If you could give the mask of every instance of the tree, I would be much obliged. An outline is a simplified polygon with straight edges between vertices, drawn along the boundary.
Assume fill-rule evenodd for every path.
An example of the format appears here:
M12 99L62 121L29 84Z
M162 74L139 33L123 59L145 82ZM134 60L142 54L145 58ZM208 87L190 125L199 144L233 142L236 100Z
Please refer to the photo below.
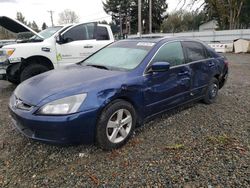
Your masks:
M122 24L123 28L127 28L128 24L128 20L130 20L131 13L133 4L133 0L129 0L125 1L121 0L107 0L105 4L105 2L103 2L103 6L104 10L107 14L111 15L112 19L112 23L115 25L120 26L120 18L121 16ZM126 21L127 19L127 23ZM125 32L127 32L126 30Z
M166 2L166 0L152 0L152 31L155 32L160 31L161 25L164 19L164 14L166 11L168 7L168 5ZM143 27L144 33L148 33L149 31L149 1L147 0L142 0L142 13ZM136 14L138 13L136 12L135 12Z
M17 36L13 33L0 26L0 40L3 39L15 39L16 37Z
M79 21L79 17L74 11L67 9L63 11L64 12L59 13L59 24L65 24L78 23Z
M218 22L220 29L232 29L245 28L249 26L249 22L250 22L249 18L250 10L250 0L191 0L193 4L194 4L199 1L199 2L203 2L204 8L204 9L207 13L210 19L214 19L218 21ZM185 5L186 0L179 0L179 2L184 2Z
M128 33L128 28L130 28L132 33L137 33L138 17L138 0L129 0L125 1L121 0L107 0L106 3L104 1L103 4L104 11L108 14L112 16L113 23L117 24L115 25L120 25L119 20L120 16L121 16L123 28L126 33ZM160 26L164 18L163 14L166 12L167 6L166 0L153 0L152 3L152 23L153 31L158 31L160 30ZM149 1L147 0L142 0L142 17L143 29L144 33L148 33L149 23Z
M242 9L242 13L240 17L240 27L244 29L250 28L250 0L246 0L246 1L243 6Z
M107 24L109 23L105 20L101 21L98 22L101 24Z
M39 29L35 21L33 21L31 25L31 27L34 31L39 32Z
M171 33L169 32L174 33L181 32L181 27L182 23L181 12L175 12L171 14L167 17L166 21L165 19L162 25L162 29L164 33Z
M27 20L26 22L25 18L21 12L17 12L16 17L17 20L26 25L27 25Z
M242 11L243 4L245 3L245 0L205 0L205 4L206 4L205 8L210 16L210 17L215 18L218 22L221 29L235 29L239 28L240 24L240 18Z
M171 32L172 33L181 32L198 30L200 25L205 22L207 21L207 17L204 11L198 12L200 11L193 11L189 12L187 11L181 10L172 13L165 19L162 25L162 28L163 32L167 32L167 33Z
M45 22L42 24L42 30L44 30L48 28L48 27Z

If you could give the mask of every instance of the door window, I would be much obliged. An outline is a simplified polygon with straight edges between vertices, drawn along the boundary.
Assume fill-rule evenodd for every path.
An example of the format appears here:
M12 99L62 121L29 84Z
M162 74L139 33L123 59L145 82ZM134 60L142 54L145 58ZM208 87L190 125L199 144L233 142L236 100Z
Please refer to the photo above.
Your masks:
M184 46L186 50L188 64L190 62L198 61L206 59L206 55L203 47L200 43L196 42L183 42Z
M109 40L110 38L109 39L109 34L107 28L102 26L98 26L97 29L97 40Z
M181 43L179 42L170 42L172 43L168 43L161 47L159 51L157 53L153 60L153 62L166 62L170 63L170 67L175 66L181 65L185 63L185 60Z
M87 23L89 24L84 24L76 26L71 29L64 34L64 38L66 42L69 42L83 40L89 40L94 39L94 32L95 24L93 23Z

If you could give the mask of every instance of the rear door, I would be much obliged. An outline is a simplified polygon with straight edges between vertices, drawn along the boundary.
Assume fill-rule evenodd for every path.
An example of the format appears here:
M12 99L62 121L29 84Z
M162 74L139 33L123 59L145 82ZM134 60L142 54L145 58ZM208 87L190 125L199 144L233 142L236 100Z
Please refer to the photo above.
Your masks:
M167 43L161 47L159 51L156 54L151 63L156 62L168 62L171 66L169 71L165 72L153 73L149 73L145 75L145 80L147 87L144 94L146 103L147 116L160 112L173 107L189 99L189 95L191 80L191 71L188 65L185 64L185 60L182 46L180 42L170 42L172 43Z
M182 42L184 49L186 60L192 70L191 83L191 95L194 98L201 96L205 91L209 82L211 79L213 73L213 69L215 69L216 64L214 58L210 58L205 48L201 43L193 41L184 41L186 42Z

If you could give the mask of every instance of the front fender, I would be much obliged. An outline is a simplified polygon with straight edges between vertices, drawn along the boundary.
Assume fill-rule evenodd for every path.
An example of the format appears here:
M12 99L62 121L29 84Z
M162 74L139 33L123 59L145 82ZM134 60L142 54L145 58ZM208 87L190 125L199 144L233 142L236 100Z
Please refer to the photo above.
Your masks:
M112 102L118 99L121 99L126 101L132 104L137 114L138 123L141 124L141 123L145 117L144 116L144 107L143 109L144 104L144 100L143 93L141 88L137 86L128 86L124 85L120 87L122 88L116 89L109 89L99 92L97 96L97 100L100 105L99 112L100 115L105 107L106 107Z

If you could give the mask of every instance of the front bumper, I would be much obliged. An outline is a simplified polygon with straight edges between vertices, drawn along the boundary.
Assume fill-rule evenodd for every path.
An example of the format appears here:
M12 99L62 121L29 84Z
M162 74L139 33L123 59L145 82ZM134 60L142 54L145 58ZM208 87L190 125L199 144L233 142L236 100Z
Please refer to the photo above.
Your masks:
M13 123L17 130L27 137L39 141L55 144L74 144L81 143L90 144L95 141L96 123L96 117L97 111L95 110L87 111L65 116L44 116L36 115L31 112L17 109L13 106L9 105L9 108Z
M219 84L220 88L219 86L220 89L223 88L223 87L226 83L228 79L229 74L228 69L223 73L223 74L219 81Z

